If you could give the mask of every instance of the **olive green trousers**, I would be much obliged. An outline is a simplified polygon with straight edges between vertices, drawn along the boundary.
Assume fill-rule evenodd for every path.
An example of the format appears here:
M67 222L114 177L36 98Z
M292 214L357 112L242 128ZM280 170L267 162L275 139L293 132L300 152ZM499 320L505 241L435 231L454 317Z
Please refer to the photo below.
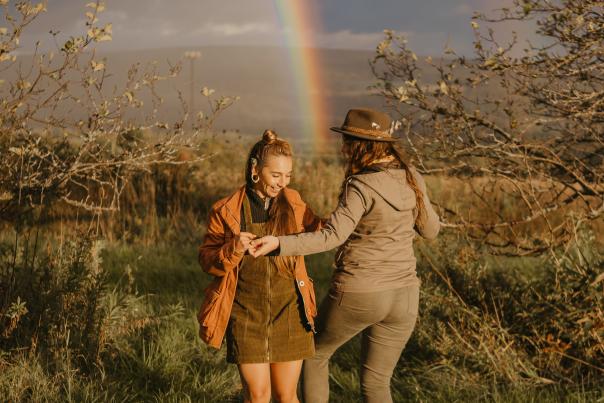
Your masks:
M336 291L332 289L322 302L319 311L317 321L317 334L315 338L315 357L304 360L302 387L305 403L324 403L329 401L329 372L328 365L329 359L338 348L357 334L362 332L361 363L361 391L365 402L378 403L392 402L390 383L393 371L406 344L414 328L418 313L419 285L411 285L402 288L377 292L356 293Z

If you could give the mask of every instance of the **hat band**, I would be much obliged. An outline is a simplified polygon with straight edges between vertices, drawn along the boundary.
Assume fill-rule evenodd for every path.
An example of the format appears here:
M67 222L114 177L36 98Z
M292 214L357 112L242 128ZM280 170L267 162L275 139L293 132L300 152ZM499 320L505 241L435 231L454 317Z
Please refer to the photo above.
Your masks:
M341 127L341 130L343 130L359 134L370 135L380 137L392 138L391 137L390 133L386 131L370 130L349 126L345 125Z

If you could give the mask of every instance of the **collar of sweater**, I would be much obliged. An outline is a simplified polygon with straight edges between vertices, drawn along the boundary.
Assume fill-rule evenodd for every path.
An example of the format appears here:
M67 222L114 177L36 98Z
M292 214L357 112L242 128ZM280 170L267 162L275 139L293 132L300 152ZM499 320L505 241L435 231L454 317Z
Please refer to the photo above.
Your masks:
M273 198L267 196L264 200L252 187L246 186L246 193L250 201L250 203L264 210L268 210L272 203Z

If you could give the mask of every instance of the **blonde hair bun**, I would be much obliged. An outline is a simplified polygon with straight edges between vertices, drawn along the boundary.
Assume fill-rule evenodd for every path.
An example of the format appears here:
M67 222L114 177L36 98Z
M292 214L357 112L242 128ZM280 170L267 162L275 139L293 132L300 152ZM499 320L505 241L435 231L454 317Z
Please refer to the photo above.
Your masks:
M278 138L277 134L274 131L270 130L265 130L262 137L262 141L263 141L268 144L270 144L276 141Z

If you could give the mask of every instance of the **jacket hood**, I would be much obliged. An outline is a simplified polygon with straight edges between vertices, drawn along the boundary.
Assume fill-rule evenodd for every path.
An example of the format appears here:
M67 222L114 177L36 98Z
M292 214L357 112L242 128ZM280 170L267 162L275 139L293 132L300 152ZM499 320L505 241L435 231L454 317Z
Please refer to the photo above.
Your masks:
M370 188L374 191L396 210L400 211L414 208L416 203L415 198L415 194L407 182L406 175L406 171L402 169L387 169L375 172L358 174L353 177L353 181L355 180Z

